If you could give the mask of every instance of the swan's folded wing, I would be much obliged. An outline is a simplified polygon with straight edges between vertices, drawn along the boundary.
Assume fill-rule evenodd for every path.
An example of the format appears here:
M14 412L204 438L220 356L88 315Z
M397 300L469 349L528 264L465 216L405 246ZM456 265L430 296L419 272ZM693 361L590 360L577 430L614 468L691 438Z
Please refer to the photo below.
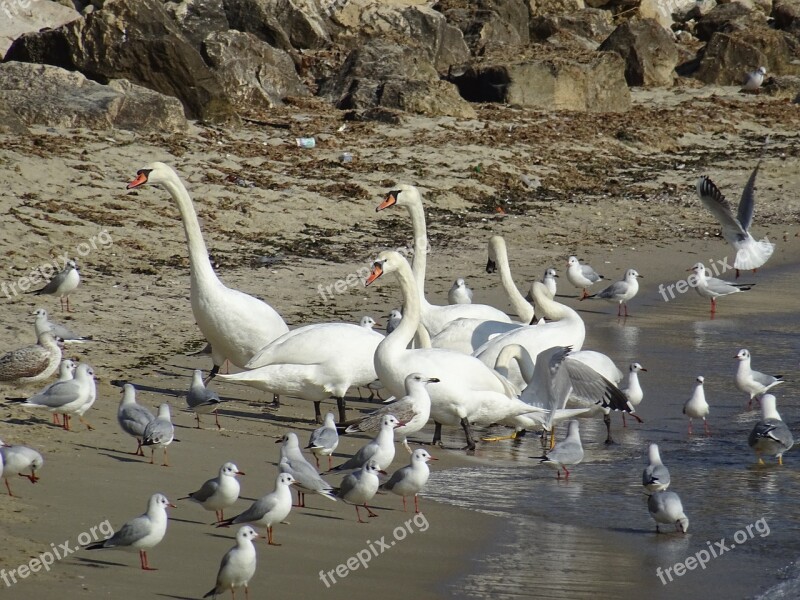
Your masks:
M750 176L743 191L738 208L737 218L739 223L744 231L748 231L751 225L754 212L754 188L757 175L761 162L759 161Z
M706 175L699 178L696 186L697 192L703 205L711 212L720 224L722 228L723 237L727 240L740 240L746 238L747 234L741 224L732 214L730 205L724 196L714 183Z
M324 323L304 327L290 332L264 348L249 361L246 367L251 369L274 364L285 364L308 365L319 364L330 360L333 352L339 355L347 355L349 347L372 344L377 345L383 337L381 334L358 325L347 323Z

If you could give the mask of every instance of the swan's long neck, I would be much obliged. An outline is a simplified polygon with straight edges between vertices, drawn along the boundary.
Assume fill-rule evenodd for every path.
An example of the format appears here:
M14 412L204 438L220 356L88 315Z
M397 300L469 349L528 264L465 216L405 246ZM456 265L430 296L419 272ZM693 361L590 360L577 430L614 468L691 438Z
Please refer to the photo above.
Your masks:
M534 364L528 351L522 346L518 344L507 344L498 355L496 360L495 369L507 378L508 369L511 360L516 360L520 369L523 380L528 384L533 380L534 374Z
M176 174L162 183L177 204L181 215L189 251L191 284L218 283L219 281L211 265L196 213L191 199L187 190Z
M522 322L527 324L531 322L534 317L534 309L525 299L518 289L512 278L510 268L506 246L504 242L494 244L493 247L496 260L500 273L502 285L508 296L514 310Z
M571 308L550 298L545 286L539 282L534 282L531 290L535 304L540 312L549 319L557 321L567 319L583 322L579 314Z
M421 314L420 297L412 270L406 261L401 261L395 275L399 282L403 298L404 307L403 318L393 332L386 336L385 340L379 344L384 347L388 346L395 350L405 349L411 341L420 323Z
M414 254L412 267L413 275L419 297L422 304L427 304L425 296L425 284L427 261L427 255L429 248L425 216L423 207L421 202L407 205L406 207L411 219L414 238L413 243Z

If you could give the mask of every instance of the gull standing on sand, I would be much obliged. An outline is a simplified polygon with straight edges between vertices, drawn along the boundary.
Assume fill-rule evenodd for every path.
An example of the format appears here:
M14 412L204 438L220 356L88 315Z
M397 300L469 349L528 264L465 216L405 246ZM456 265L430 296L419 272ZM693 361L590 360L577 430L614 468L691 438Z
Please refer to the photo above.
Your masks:
M634 408L639 406L643 399L644 395L638 377L638 373L648 371L640 363L635 362L630 365L627 379L624 385L620 386L620 389L626 397L630 405ZM623 422L623 426L626 427L626 418L624 410L622 414Z
M171 422L170 409L168 403L164 403L159 406L157 417L150 422L145 428L143 433L142 446L152 446L151 451L151 459L150 464L154 464L154 455L156 448L161 447L164 451L163 461L162 466L168 466L167 446L174 440L174 428Z
M62 359L61 347L54 336L48 332L43 332L37 335L37 344L11 351L0 357L0 382L19 384L36 383L47 379L56 372Z
M582 292L581 299L588 296L586 288L604 279L603 276L598 274L591 266L580 264L579 259L575 256L570 256L568 260L567 278L570 283L577 288L582 288Z
M635 297L638 292L639 288L638 278L643 277L634 269L628 269L623 279L614 283L598 293L591 295L584 295L580 300L597 298L606 300L610 302L618 304L618 317L622 315L622 309L624 305L624 316L628 318L628 301Z
M37 476L37 472L43 465L43 458L40 453L29 447L21 445L7 445L0 439L0 474L4 479L9 496L14 496L11 490L8 478L12 476L17 475L27 478L32 483L37 483L40 478ZM22 471L29 471L27 474Z
M316 493L330 500L336 501L332 486L320 476L318 472L306 459L301 452L297 435L293 432L288 432L274 443L281 443L279 469L283 473L290 473L296 482L298 497L297 507L305 507L304 499L306 493Z
M410 464L396 471L387 482L381 485L379 489L389 491L401 496L403 500L404 513L406 509L406 496L414 496L415 513L419 513L418 496L428 481L430 472L428 464L429 460L437 460L424 449L419 448L413 451Z
M199 415L213 413L215 417L215 422L217 429L221 429L218 417L218 409L223 402L218 393L205 387L201 369L194 370L191 384L186 397L188 408L195 413L197 423L196 428L200 430L200 422Z
M134 385L127 383L123 385L122 398L119 405L117 415L118 422L123 431L133 437L137 440L137 449L133 454L137 456L145 456L142 447L142 441L146 427L155 417L149 409L141 405L136 402L136 391Z
M543 277L541 281L545 286L552 299L555 298L557 290L557 285L556 278L558 277L556 269L551 267L546 270Z
M66 343L74 342L75 343L81 343L92 340L91 336L85 337L78 334L61 324L56 323L49 320L47 311L43 308L38 308L32 313L35 317L34 325L37 336L44 331L48 331L57 338L62 340Z
M642 484L648 492L654 492L666 490L670 484L670 474L668 469L662 462L660 455L658 444L650 443L648 450L648 463L643 472L642 477Z
M162 493L156 493L151 496L145 513L128 521L109 538L102 542L86 546L87 550L108 549L139 550L141 569L146 570L158 570L149 566L147 555L147 551L160 543L165 535L168 522L166 507L175 507Z
M357 522L362 523L367 523L361 519L359 509L361 505L366 509L369 517L378 517L367 504L377 493L380 483L378 474L386 474L378 466L374 460L369 460L359 469L349 474L343 479L336 495L347 503L354 505L357 513Z
M400 323L403 317L402 312L398 309L393 309L390 313L388 317L386 328L386 335L391 334L394 330Z
M430 417L431 401L426 388L428 384L438 383L439 379L426 377L419 373L410 373L405 380L406 396L370 413L346 429L346 433L367 432L372 432L377 430L382 426L383 418L388 415L393 415L403 424L395 427L394 434L402 436L402 443L409 453L412 452L408 442L407 436L420 431L427 423Z
M748 440L749 445L757 455L759 464L765 464L761 455L775 456L778 460L778 464L782 466L782 454L792 448L794 442L792 434L788 427L782 420L776 408L776 397L771 394L765 394L760 398L762 418L756 424L750 434Z
M756 371L751 368L751 355L748 349L741 349L735 357L739 361L735 377L735 383L737 388L749 395L748 409L753 399L760 396L772 388L784 382L781 375L772 376Z
M685 514L680 498L677 493L670 491L658 491L649 496L648 501L648 510L651 516L656 522L656 532L660 533L659 524L674 524L676 531L687 533L689 525L689 520Z
M257 564L256 557L256 548L252 541L258 537L257 533L251 526L243 526L238 531L236 537L236 545L225 553L221 561L216 581L215 587L203 596L203 598L213 597L215 599L218 595L222 594L229 589L235 599L235 588L244 586L246 599L250 597L248 585L255 573Z
M37 395L43 394L56 383L72 380L77 366L75 362L69 359L64 359L59 366L59 376L58 380L45 386ZM53 424L61 426L61 423L58 414L60 413L52 412ZM24 402L27 398L12 397L8 397L7 400L13 402Z
M56 382L37 394L22 402L20 406L45 408L51 412L64 415L63 429L70 431L70 417L74 415L78 416L80 421L89 429L94 429L91 425L83 419L83 415L91 406L96 398L96 389L93 369L86 363L80 363L76 369L73 379Z
M738 279L740 270L755 270L767 262L775 250L775 245L765 238L757 242L749 232L753 219L755 198L754 193L755 180L760 166L760 161L754 169L745 186L738 208L736 217L732 214L731 206L716 186L708 177L704 176L699 179L696 186L697 192L703 204L714 216L721 225L723 238L736 250L734 265Z
M36 295L53 295L60 298L62 312L64 309L64 302L66 299L66 312L70 312L69 296L78 286L80 282L80 277L75 260L68 260L65 265L64 269L55 275L45 286L38 290L33 290L26 293L32 293Z
M325 416L323 425L313 431L306 449L310 449L315 458L317 470L319 467L319 456L328 456L329 470L332 469L332 454L338 446L339 441L339 437L335 422L335 418L333 412L328 412Z
M713 315L716 311L716 298L732 294L750 290L755 284L740 284L729 282L716 278L707 276L703 263L697 263L690 269L694 274L694 284L695 289L700 296L711 300L711 314Z
M584 452L579 433L579 428L578 421L574 420L568 423L568 434L563 440L557 443L553 449L544 456L536 457L531 457L540 459L540 464L545 464L557 470L557 478L560 479L560 469L564 469L565 479L569 479L570 471L565 467L579 464L583 460Z
M760 66L755 70L746 74L743 80L742 89L748 91L757 91L763 84L767 71L766 67Z
M692 435L692 418L702 418L706 435L710 435L710 430L706 418L709 413L709 406L705 398L704 389L704 377L699 375L696 379L697 383L692 395L683 407L683 414L687 415L689 419L688 430L688 434Z
M253 503L248 509L236 516L218 523L217 527L227 527L233 524L248 523L255 526L266 527L268 545L281 546L273 541L273 525L282 522L290 513L292 506L292 498L290 486L296 483L294 477L288 473L280 473L277 477L274 491L262 497Z
M332 469L334 471L358 469L371 460L377 464L379 469L383 470L389 466L394 458L395 453L394 436L394 430L402 424L393 414L384 414L381 418L380 430L376 437L360 449L346 462Z
M224 509L233 505L239 497L240 485L236 477L245 473L240 471L234 463L227 462L221 466L217 477L207 480L200 489L178 500L189 499L199 504L206 510L215 511L217 522L224 520Z
M473 290L469 288L463 278L457 278L454 282L448 293L448 300L449 304L471 304L473 297Z

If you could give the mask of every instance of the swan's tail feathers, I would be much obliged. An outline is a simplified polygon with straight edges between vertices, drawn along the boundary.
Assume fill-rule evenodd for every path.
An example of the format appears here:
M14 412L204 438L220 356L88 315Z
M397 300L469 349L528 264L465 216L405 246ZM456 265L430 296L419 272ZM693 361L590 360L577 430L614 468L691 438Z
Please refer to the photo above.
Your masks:
M767 262L773 253L775 248L775 244L770 242L766 237L760 241L750 240L738 249L734 265L735 268L741 270L752 270L760 267Z

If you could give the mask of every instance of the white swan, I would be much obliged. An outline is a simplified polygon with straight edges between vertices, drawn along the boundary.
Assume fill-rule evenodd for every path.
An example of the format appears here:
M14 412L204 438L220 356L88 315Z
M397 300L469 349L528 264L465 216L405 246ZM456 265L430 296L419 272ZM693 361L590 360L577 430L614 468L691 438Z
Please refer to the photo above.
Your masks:
M249 370L239 373L219 376L222 380L242 383L274 394L285 395L313 401L317 423L322 421L320 406L321 401L330 397L336 398L339 409L340 423L345 420L345 394L351 386L366 386L377 379L373 358L378 345L385 337L381 334L363 326L347 323L323 323L301 327L285 334L259 351L245 366Z
M495 235L490 238L488 246L488 259L486 269L487 273L492 273L499 269L502 286L507 295L512 306L520 321L524 324L530 324L534 318L534 308L519 291L511 275L507 249L503 236Z
M208 258L208 253L190 196L176 172L164 163L155 162L137 172L137 176L126 188L133 189L148 183L160 185L168 191L177 205L181 215L189 251L192 311L198 326L210 345L214 366L210 375L215 376L226 359L243 369L257 351L289 330L281 317L271 306L252 296L227 287L218 279Z
M558 319L551 322L521 327L493 338L476 350L473 355L477 357L486 365L493 368L502 349L509 344L518 344L524 347L533 358L542 351L553 346L568 346L577 351L581 349L585 338L585 325L578 313L566 306L551 299L545 285L540 282L534 282L532 288L535 304L540 311L551 318ZM524 381L516 363L512 363L509 367L509 380L520 389L524 386Z
M532 412L530 406L516 398L516 391L508 381L476 358L450 351L436 348L408 350L407 347L414 335L420 319L420 298L411 268L404 257L393 251L383 251L379 256L366 283L370 284L384 273L394 273L399 281L404 301L404 316L398 327L379 344L374 358L376 374L391 393L400 399L405 393L405 378L413 372L434 373L441 381L428 389L431 399L431 416L437 425L434 442L440 441L441 425L461 426L465 433L468 448L473 449L475 445L470 428L471 424L486 425L501 421L514 415Z
M480 304L461 304L441 306L432 305L425 299L425 277L427 260L428 244L425 216L421 197L417 187L401 184L387 194L384 200L376 209L376 212L395 205L405 207L411 218L414 236L413 249L413 274L420 303L421 321L431 336L435 336L451 321L461 318L475 318L510 323L511 319L503 312L491 306Z

